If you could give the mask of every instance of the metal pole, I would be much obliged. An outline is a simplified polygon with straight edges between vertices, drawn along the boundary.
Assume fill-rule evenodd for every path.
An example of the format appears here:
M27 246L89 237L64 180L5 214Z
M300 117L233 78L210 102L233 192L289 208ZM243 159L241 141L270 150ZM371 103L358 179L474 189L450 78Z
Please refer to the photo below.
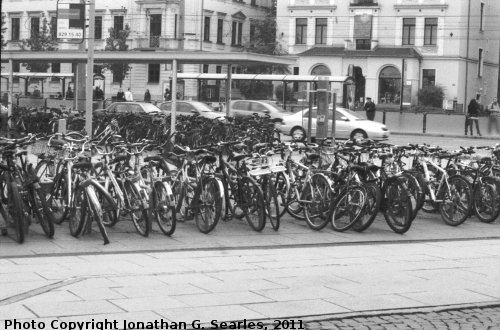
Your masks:
M308 121L307 143L311 143L311 139L312 121L312 117L313 99L313 92L310 92L309 95L309 102Z
M173 59L172 64L172 84L171 99L172 101L171 106L172 104L171 113L171 134L175 133L176 120L176 116L177 86L177 59ZM172 140L173 142L173 137Z
M332 145L333 147L335 143L336 127L336 105L337 97L336 93L333 93L333 105L332 124Z
M229 117L230 113L230 105L232 89L232 66L230 63L228 66L228 70L226 84L226 116Z
M402 76L401 80L400 97L400 113L402 113L403 109L403 98L405 79L405 60L403 57L402 62Z
M88 46L87 55L87 63L86 92L86 98L85 129L88 135L92 135L93 131L92 130L93 104L93 76L94 56L94 52L95 10L95 0L89 0L89 33L87 37Z
M13 108L13 77L14 63L12 59L10 59L9 62L10 69L9 76L9 84L8 103L8 117L6 118L10 118L12 116ZM10 128L10 119L6 122L8 123L8 127ZM20 98L16 99L19 100L19 99Z

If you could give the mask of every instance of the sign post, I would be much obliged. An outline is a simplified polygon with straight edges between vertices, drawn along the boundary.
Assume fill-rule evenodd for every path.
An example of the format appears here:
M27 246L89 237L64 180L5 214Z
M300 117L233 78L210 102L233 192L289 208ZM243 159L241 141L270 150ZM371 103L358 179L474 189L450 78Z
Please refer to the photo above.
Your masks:
M317 92L317 101L318 99L317 108L317 121L316 137L319 139L326 139L328 135L328 121L330 116L328 116L328 94L329 90L328 89L329 82L328 77L323 77L319 76L317 84L318 87Z
M57 4L57 38L59 42L76 43L82 43L84 38L85 16L85 4L83 0L60 0Z
M87 134L91 136L93 132L92 128L93 106L93 78L94 56L94 41L95 19L94 20L95 12L95 0L89 0L89 31L88 35L87 64L86 90L85 119L85 129Z

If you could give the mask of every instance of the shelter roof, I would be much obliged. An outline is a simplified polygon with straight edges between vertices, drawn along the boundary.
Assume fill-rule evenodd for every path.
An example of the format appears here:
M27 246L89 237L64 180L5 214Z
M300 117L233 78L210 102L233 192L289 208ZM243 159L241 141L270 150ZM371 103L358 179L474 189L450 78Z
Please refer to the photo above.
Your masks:
M313 47L297 55L300 56L326 56L349 57L386 57L409 58L419 58L423 57L413 48L393 47L378 47L372 50L348 50L343 47Z

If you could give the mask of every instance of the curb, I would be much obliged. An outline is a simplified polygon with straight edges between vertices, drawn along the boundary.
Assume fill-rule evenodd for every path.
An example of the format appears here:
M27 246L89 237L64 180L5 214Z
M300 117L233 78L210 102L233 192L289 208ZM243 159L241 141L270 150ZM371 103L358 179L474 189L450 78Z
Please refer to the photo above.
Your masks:
M498 137L489 137L481 136L483 137L475 136L463 135L453 134L455 135L449 134L427 133L423 133L401 132L394 132L390 131L391 135L401 135L420 136L435 137L456 138L471 139L476 140L474 139L481 140L500 140L500 136Z

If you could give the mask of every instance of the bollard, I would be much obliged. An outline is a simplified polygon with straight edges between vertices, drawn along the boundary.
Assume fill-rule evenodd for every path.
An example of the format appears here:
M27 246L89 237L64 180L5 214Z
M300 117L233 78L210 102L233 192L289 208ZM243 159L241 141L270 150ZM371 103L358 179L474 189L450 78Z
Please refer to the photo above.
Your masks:
M383 113L383 117L382 122L385 126L386 122L386 111L384 108Z
M65 134L66 132L66 119L59 119L58 122L57 132L60 133Z
M426 133L426 125L427 117L427 113L424 112L423 115L423 133Z

